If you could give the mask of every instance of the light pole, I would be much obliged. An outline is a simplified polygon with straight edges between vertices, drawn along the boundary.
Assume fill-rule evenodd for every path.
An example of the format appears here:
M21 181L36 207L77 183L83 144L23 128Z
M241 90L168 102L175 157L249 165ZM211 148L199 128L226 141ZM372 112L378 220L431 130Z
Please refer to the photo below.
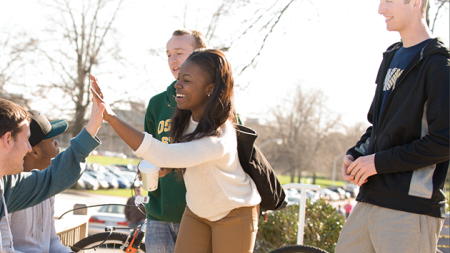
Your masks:
M306 196L306 190L309 189L314 191L318 191L321 187L318 185L301 184L295 183L289 183L291 184L287 184L283 185L283 188L286 189L293 188L301 191L300 203L299 208L299 214L297 242L298 245L303 245L304 229L305 218Z
M332 178L332 184L334 187L335 183L336 169L337 159L339 159L341 157L345 155L345 153L342 153L334 157L333 162Z

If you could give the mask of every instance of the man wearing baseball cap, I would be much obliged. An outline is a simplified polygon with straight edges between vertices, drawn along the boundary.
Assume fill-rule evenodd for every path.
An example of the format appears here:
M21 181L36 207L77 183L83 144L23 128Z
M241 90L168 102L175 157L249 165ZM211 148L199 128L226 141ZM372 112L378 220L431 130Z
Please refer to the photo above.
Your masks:
M39 204L20 211L9 214L9 218L12 238L6 239L5 236L9 235L6 218L7 217L3 217L0 223L0 227L3 235L2 246L4 250L8 249L17 252L73 252L63 245L56 233L54 222L54 207L55 197L53 196ZM38 111L33 110L29 111L31 116L30 125L30 136L29 140L32 150L24 157L24 171L29 172L34 169L42 171L51 165L51 160L59 153L58 142L54 137L58 136L67 130L68 126L68 122L64 120L55 121L50 123L48 119Z
M3 241L9 242L8 247L13 247L13 238L10 225L17 222L10 222L10 214L34 206L67 189L78 180L84 169L84 163L91 152L101 144L100 139L96 136L103 122L102 116L105 106L95 101L92 105L91 114L85 128L75 137L70 140L70 145L62 152L58 154L57 143L51 138L66 130L58 124L66 124L62 122L52 124L41 118L38 113L28 112L19 105L4 99L0 99L0 199L0 217L5 216L6 224L0 231L1 237L0 252L14 252L13 248L3 249ZM27 252L65 252L58 248L54 250L50 248L50 242L56 239L52 235L51 228L46 226L45 220L40 223L33 221L38 218L45 219L44 215L52 217L53 207L48 210L38 209L30 218L33 223L27 220L22 222L36 225L27 232L25 228L19 233L23 233L25 237L33 237L33 243L37 242L40 245L34 245L24 250ZM37 126L30 127L32 115ZM36 139L30 139L32 132L40 137ZM49 244L45 244L41 236L47 238ZM31 172L23 172L24 168ZM30 145L30 140L34 146Z

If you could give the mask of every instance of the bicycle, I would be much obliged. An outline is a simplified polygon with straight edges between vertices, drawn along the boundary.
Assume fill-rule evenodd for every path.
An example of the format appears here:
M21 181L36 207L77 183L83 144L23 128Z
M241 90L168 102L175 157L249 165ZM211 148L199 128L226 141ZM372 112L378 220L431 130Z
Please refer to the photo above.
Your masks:
M128 234L123 233L113 232L116 229L113 227L108 227L106 229L111 231L109 232L100 233L89 236L81 240L72 246L71 247L72 251L77 252L129 252L127 253L143 252L145 253L145 243L142 241L144 237L145 231L143 231L142 227L146 228L143 222L137 229L131 229Z
M145 235L146 221L135 228L131 229L127 227L123 227L105 226L105 233L99 233L91 235L79 241L70 247L73 252L127 252L131 253L140 252L145 252L145 243L142 241ZM109 205L128 206L121 204L103 204L99 205L85 206L70 210L62 214L59 218L60 219L66 214L72 211L80 209ZM129 230L129 234L114 232L117 229L122 229ZM138 208L146 202L140 202L133 207Z
M91 235L79 241L70 247L73 252L83 252L87 253L92 252L126 252L130 253L141 252L145 252L145 244L143 241L145 234L146 223L147 219L144 222L133 229L108 226L105 227L105 232ZM148 203L148 196L138 196L135 201L136 205L135 207L139 209L141 205ZM60 219L69 212L80 209L94 207L109 205L113 205L128 206L121 204L104 204L98 205L86 206L70 210L62 214L59 218ZM129 234L123 233L113 232L117 229L129 229ZM135 179L136 181L137 175ZM132 194L133 196L133 189Z
M115 227L106 227L107 232L95 234L87 237L74 244L71 248L74 252L94 252L145 252L145 243L141 241L144 238L146 223L143 223L135 229L131 229L128 234L115 232L114 233ZM273 250L269 253L328 253L327 251L313 246L303 245L304 225L306 198L306 189L316 190L321 187L317 185L298 184L294 183L295 184L287 184L282 187L287 188L293 188L301 190L301 202L299 208L299 216L297 245L292 245Z

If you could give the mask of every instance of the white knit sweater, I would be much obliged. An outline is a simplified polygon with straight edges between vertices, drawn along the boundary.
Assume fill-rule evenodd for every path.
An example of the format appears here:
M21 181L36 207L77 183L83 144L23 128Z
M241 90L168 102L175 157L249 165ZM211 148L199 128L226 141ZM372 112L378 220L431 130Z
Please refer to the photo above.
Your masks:
M184 179L187 191L186 198L188 207L198 216L212 221L216 221L224 217L232 210L236 208L256 205L261 202L261 198L253 181L243 170L239 162L237 151L237 142L235 129L231 123L228 121L222 126L220 136L216 137L204 137L200 139L184 143L165 144L153 138L151 134L145 133L144 139L139 148L135 151L135 155L145 159L159 167L176 168L186 168ZM191 119L190 123L184 134L192 133L199 124Z

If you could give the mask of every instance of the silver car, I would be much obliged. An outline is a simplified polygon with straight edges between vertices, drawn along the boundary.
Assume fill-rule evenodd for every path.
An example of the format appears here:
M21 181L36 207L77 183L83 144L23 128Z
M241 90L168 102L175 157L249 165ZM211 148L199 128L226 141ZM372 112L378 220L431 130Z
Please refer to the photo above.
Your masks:
M129 224L125 217L124 211L125 207L123 206L109 205L105 205L100 208L98 212L91 216L89 220L88 233L90 235L105 232L105 227L110 226L114 226L117 232L127 232L129 228L128 229Z

